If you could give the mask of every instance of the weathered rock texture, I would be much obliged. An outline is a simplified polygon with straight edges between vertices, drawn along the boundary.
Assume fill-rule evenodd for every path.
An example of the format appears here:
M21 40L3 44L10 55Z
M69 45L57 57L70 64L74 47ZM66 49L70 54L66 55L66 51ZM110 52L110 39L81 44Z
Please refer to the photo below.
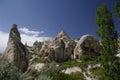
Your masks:
M43 56L47 56L46 53L47 55L47 51L49 47L49 44L52 42L48 41L44 41L42 47L40 51L40 54L43 54Z
M33 48L36 53L40 53L41 47L42 49L43 42L40 42L36 41L35 43L34 41Z
M20 71L24 71L23 72L27 70L28 64L28 60L30 56L28 51L24 45L22 44L20 34L18 31L17 26L18 25L14 24L10 31L9 38L7 45L7 47L2 57L2 59L4 59L6 61L13 63L20 69L22 70Z
M76 59L80 59L80 57L84 54L91 56L89 57L94 57L98 55L99 55L99 53L101 49L101 47L98 40L92 36L90 35L85 35L81 37L76 46L74 50L74 58Z
M58 62L64 61L69 59L73 53L75 45L77 44L71 39L70 38L66 33L62 30L53 41L49 46L48 53L47 51L48 55L48 56L50 59L51 60L60 61Z

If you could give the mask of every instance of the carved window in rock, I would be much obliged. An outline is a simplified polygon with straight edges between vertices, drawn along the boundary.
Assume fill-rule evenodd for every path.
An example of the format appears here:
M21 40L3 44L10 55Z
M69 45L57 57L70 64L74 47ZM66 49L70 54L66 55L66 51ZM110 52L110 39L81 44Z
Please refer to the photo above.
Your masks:
M76 59L78 59L80 57L77 55L75 55Z

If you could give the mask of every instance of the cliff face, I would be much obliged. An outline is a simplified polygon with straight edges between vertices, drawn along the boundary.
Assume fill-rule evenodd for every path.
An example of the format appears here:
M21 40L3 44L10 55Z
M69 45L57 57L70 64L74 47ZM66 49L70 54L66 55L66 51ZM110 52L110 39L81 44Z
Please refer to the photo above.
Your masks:
M23 72L27 70L28 65L29 53L25 46L22 44L20 34L17 28L17 25L15 24L13 24L13 26L10 31L9 38L6 49L2 57L2 59L4 59L6 61L13 63L20 69L22 70L20 71L24 71Z

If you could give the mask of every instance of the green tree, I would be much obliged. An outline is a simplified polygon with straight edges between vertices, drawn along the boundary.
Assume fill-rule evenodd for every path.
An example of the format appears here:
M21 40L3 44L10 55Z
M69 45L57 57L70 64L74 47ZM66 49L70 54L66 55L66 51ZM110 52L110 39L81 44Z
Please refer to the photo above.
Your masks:
M116 1L118 2L115 2L114 7L114 11L116 16L120 19L120 1Z
M118 46L118 34L116 30L115 31L114 23L112 19L112 15L107 8L105 4L101 4L99 8L97 9L96 16L96 23L98 26L98 31L97 33L99 37L101 37L102 40L101 41L103 48L101 51L101 55L102 59L101 64L103 68L104 73L101 79L104 80L119 80L120 78L120 64L118 58L116 57Z
M120 21L120 1L118 1L114 3L114 11L116 17L117 15L117 17ZM120 38L120 34L119 32L119 36Z

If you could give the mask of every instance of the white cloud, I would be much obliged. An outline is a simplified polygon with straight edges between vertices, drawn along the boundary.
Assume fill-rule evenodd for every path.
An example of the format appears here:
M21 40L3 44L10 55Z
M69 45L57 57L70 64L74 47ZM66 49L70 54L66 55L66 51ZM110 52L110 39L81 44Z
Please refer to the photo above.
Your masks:
M0 54L2 51L3 53L7 44L8 38L8 33L7 33L0 31Z
M42 37L32 36L24 34L21 34L22 41L21 39L21 41L25 44L26 43L30 46L32 46L35 41L37 40L38 41L42 41L40 42L47 40L51 40L53 38L49 37Z
M41 32L29 30L28 28L24 27L22 28L19 29L19 30L24 33L28 35L39 36L39 34L41 34L45 32L43 31L39 31Z
M45 32L40 31L42 32L34 31L30 31L29 29L25 28L21 28L18 30L22 29L24 30L23 31L25 32L21 33L21 40L23 43L24 45L26 43L30 46L32 46L35 41L37 40L38 41L51 40L53 39L50 37L39 37L38 34L43 33ZM6 48L9 35L10 34L2 31L0 31L0 53L3 52L4 52L5 48ZM21 31L22 31L22 30L21 30Z

